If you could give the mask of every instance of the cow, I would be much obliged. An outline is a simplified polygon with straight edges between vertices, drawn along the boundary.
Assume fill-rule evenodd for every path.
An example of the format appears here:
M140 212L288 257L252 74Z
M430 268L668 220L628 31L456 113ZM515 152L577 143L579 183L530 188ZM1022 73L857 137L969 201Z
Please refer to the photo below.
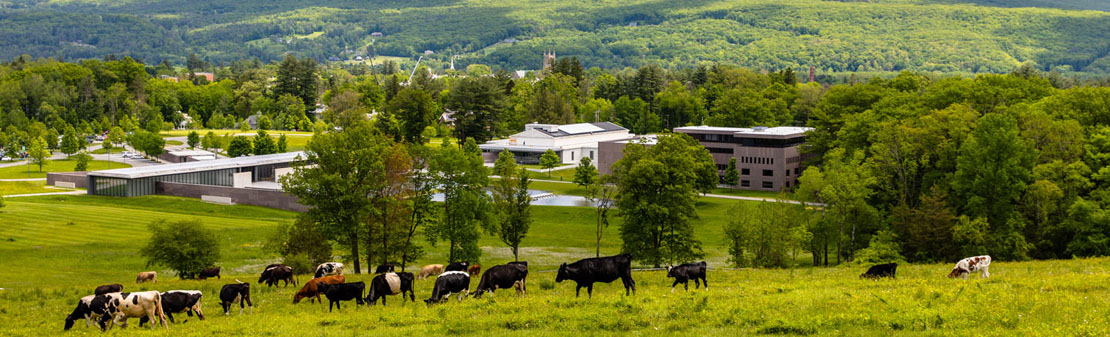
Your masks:
M314 274L314 278L318 278L331 275L342 274L343 269L344 265L338 262L326 262L319 265L316 269Z
M101 295L114 292L121 292L123 288L122 284L110 284L106 285L102 285L95 288L94 293L96 295Z
M283 264L275 264L267 266L262 273L258 281L259 285L264 282L269 286L276 286L279 281L284 281L284 286L288 286L291 282L295 286L297 285L292 268Z
M215 277L220 280L221 274L221 267L213 267L211 268L206 268L200 271L197 278L201 280L204 280L208 278Z
M433 264L424 266L418 274L417 279L421 280L431 276L435 276L440 274L444 272L444 265L440 264Z
M458 293L459 295L458 300L461 301L464 296L469 292L470 275L465 271L448 271L441 274L436 278L431 297L425 300L425 304L429 304L445 301L451 294Z
M704 284L705 290L708 290L708 284L706 278L706 262L703 261L698 263L688 263L677 266L668 266L667 269L668 270L667 277L675 279L671 289L673 294L676 285L680 283L684 284L684 288L688 291L688 281L692 278L695 282L695 289L699 288L699 283Z
M102 330L109 330L114 324L124 328L128 327L127 320L130 318L139 318L144 317L161 322L164 328L168 330L168 322L162 307L161 296L158 291L147 291L143 292L123 293L110 293L102 296L111 297L107 304L107 312L101 316L99 322ZM152 328L158 324L153 322Z
M153 282L151 283L156 283L157 272L153 271L148 271L146 272L141 272L137 274L136 283L142 283L148 281Z
M399 264L397 263L384 263L378 266L377 266L374 273L377 274L387 273L391 273L395 271L395 267Z
M319 295L318 284L339 284L345 282L345 276L341 275L334 275L320 278L317 278L307 281L301 289L294 295L293 304L297 304L304 298L310 298L313 303L319 299L321 303L323 302Z
M898 264L896 263L889 263L887 264L883 264L875 265L871 267L864 273L858 277L863 278L876 279L886 277L892 278L896 278L896 271Z
M405 292L409 292L409 300L415 301L415 297L413 289L414 277L413 273L403 272L397 273L385 273L377 275L371 280L369 290L365 301L372 305L376 305L377 300L381 298L383 306L386 304L386 299L387 295L399 295L400 293L403 303L405 299Z
M244 301L246 306L250 307L250 313L253 314L253 305L250 298L250 292L249 283L244 283L241 282L233 284L226 284L221 288L220 297L220 303L226 315L229 315L229 311L234 303L238 301L240 305L240 315L242 314L244 307Z
M481 273L481 265L477 264L472 264L474 265L470 265L467 269L468 273L472 276L479 276Z
M521 263L512 263L494 266L485 271L481 276L480 281L472 295L476 298L480 298L484 292L489 291L492 295L496 289L504 289L513 288L519 283L518 293L523 295L524 289L524 284L528 273L527 262Z
M969 274L975 272L981 272L981 278L989 278L990 274L988 268L992 258L988 255L984 255L982 256L978 256L965 258L957 262L955 266L948 276L949 278L960 277L967 280Z
M66 317L65 322L64 330L70 330L77 319L85 319L88 328L93 320L99 322L100 317L107 313L107 305L111 298L105 294L89 295L81 298L73 312Z
M580 260L570 264L563 263L558 270L556 282L561 282L565 280L572 280L577 283L576 292L576 298L580 293L580 289L585 286L588 291L588 296L592 298L592 289L595 282L609 283L617 279L621 279L626 289L626 296L630 292L635 293L635 283L631 275L631 255L627 254L597 258L589 258Z
M452 262L454 263L450 263L445 267L444 271L461 271L466 272L468 267L469 267L469 263L467 262Z
M173 313L179 313L184 311L191 318L194 312L200 320L204 320L204 316L201 310L201 299L203 295L201 291L193 290L173 290L160 293L162 309L170 323L176 323L173 317ZM140 318L139 326L142 327L144 323L148 321L147 317Z
M360 282L332 284L322 283L317 284L318 292L323 294L329 299L329 312L331 312L334 304L335 309L341 309L341 301L346 301L355 300L358 306L364 304L362 296L365 289L365 282Z

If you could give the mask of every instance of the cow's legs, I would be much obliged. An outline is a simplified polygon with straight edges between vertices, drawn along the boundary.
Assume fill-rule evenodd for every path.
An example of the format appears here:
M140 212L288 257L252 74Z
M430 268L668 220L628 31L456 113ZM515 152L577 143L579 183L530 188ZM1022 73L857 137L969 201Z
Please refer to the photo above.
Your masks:
M200 320L204 320L204 316L201 310L201 304L199 301L193 306L192 311L195 311L197 316Z
M672 287L671 292L674 293L675 289L675 288L679 282L680 281L676 278L674 282L672 283Z
M221 300L221 306L225 312L225 316L227 316L229 315L230 305L233 303L223 302Z
M582 287L583 286L580 285L576 286L576 297L579 297L580 295L580 290Z
M249 309L249 314L253 314L253 304L249 296L249 295L243 297L246 302Z
M588 286L587 285L588 294L588 298L592 298L592 290L593 286L592 284Z
M702 284L703 282L704 288L707 292L708 290L708 284L707 280L704 276L700 279L702 279Z
M176 323L172 315L173 314L169 312L165 312L166 317L168 321L172 323Z
M988 267L990 266L984 266L982 267L981 278L989 278L990 274L988 270Z
M626 275L628 276L623 276L621 277L622 281L626 289L626 296L630 294L630 289L632 294L634 294L635 290L635 283L633 279L632 280L631 275ZM688 283L686 289L688 290Z

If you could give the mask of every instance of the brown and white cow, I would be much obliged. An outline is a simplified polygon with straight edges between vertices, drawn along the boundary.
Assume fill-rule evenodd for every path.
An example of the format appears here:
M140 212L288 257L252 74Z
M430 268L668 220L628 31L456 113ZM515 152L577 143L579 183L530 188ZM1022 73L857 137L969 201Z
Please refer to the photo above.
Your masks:
M107 304L107 313L100 318L102 329L107 330L116 325L126 328L128 319L147 317L153 322L152 327L159 322L168 330L168 321L162 307L161 296L158 291L146 291L144 292L122 293L110 293L101 296L108 296L110 299ZM107 324L110 320L111 324Z
M967 279L970 273L977 272L981 272L981 278L989 278L990 274L988 268L992 258L988 255L984 255L982 256L978 256L965 258L957 262L955 266L948 276L950 278L961 277L959 278Z
M438 275L444 272L444 265L440 264L433 264L424 266L418 274L417 277L418 281L429 277Z
M153 283L156 283L156 279L157 273L154 271L148 271L146 272L141 272L137 274L136 283L141 283L149 281Z
M303 286L295 295L293 301L294 305L298 303L304 298L310 298L313 303L318 300L322 302L318 288L318 284L336 284L345 283L345 276L341 275L334 275L319 278L315 278L305 282Z

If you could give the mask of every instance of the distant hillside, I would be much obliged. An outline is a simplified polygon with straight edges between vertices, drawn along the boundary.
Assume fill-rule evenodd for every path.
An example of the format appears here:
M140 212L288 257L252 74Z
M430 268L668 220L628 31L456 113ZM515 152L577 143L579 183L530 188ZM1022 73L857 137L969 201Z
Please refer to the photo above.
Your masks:
M721 62L762 69L817 67L822 72L870 71L1005 72L1028 60L1044 69L1110 74L1110 11L1110 2L1090 0L971 0L888 0L860 1L776 0L672 0L472 0L378 1L328 0L311 2L243 0L237 1L126 0L110 2L85 0L55 1L0 1L0 60L24 54L65 59L96 58L109 54L131 55L151 64L166 59L178 65L192 52L214 63L256 57L269 62L288 52L316 58L350 60L361 54L414 58L429 49L429 59L441 65L451 55L460 55L460 64L479 62L512 69L538 69L543 50L580 58L584 65L611 68L657 63L669 67Z

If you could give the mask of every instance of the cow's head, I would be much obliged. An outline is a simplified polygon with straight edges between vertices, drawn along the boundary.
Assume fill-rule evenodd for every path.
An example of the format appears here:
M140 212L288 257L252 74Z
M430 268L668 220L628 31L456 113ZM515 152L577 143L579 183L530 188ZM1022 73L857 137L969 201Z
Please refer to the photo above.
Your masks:
M75 322L76 318L74 318L72 314L66 316L65 321L64 330L67 331L71 329Z
M954 268L951 273L946 276L949 278L954 278L958 276L963 273L964 273L968 272L960 268Z
M567 269L567 264L563 263L558 270L557 275L556 282L561 282L569 277Z

